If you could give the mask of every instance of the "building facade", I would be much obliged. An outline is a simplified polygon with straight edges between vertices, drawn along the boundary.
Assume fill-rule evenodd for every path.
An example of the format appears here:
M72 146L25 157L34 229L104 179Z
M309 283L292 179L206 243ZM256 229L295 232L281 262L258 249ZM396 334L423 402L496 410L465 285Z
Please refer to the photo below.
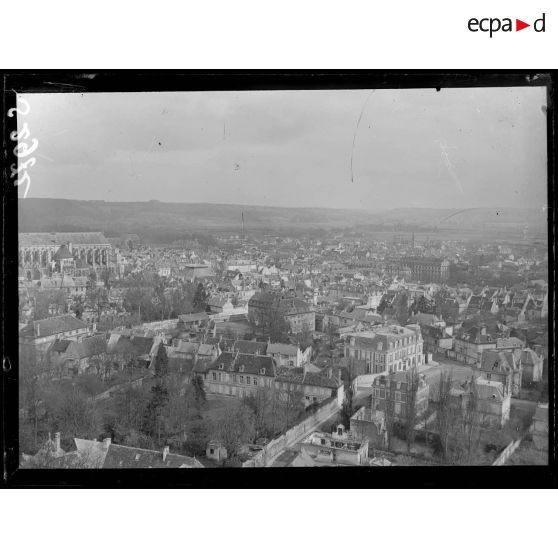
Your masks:
M423 340L421 330L418 325L409 325L405 327L397 326L379 326L370 331L365 331L349 335L348 338L349 342L345 346L345 356L360 361L364 361L366 373L371 374L393 373L406 370L423 365L425 361L425 357L423 353Z
M448 259L416 257L402 258L402 265L409 268L411 272L411 280L425 282L425 283L432 282L445 283L449 278L450 263Z
M410 410L410 406L413 402L412 389L414 389L416 393L414 397L415 415L417 418L423 415L426 411L428 407L429 391L429 386L426 382L424 375L418 374L414 372L399 372L392 375L376 377L373 383L373 389L371 397L371 409L374 411L380 411L384 412L393 410L393 415L396 420L404 420L408 415ZM413 388L410 382L416 382Z

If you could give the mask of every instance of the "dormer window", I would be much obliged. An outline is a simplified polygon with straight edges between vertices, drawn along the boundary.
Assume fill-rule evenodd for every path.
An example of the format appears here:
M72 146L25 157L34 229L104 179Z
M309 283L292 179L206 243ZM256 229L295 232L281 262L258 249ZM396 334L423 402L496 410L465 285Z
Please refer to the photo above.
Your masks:
M241 364L243 365L240 365L239 370L240 372L244 372L245 370L245 365Z
M219 364L219 369L222 370L224 369L224 364L222 363Z
M266 371L266 369L264 368L260 368L259 372L261 375L265 375Z

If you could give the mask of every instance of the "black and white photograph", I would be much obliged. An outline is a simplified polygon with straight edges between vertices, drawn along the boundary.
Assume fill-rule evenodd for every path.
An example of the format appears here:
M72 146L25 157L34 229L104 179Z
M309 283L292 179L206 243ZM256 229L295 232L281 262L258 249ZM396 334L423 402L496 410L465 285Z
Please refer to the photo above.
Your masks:
M511 81L435 86L386 79L332 84L252 86L238 76L239 87L157 88L127 90L124 75L121 90L89 90L56 76L42 80L42 86L14 92L15 105L5 107L13 164L8 172L9 185L17 194L13 233L17 238L17 292L12 295L18 322L3 323L17 344L17 467L22 470L58 469L58 479L71 469L116 469L124 479L129 469L212 469L211 476L242 468L246 479L258 469L349 468L381 475L385 469L454 468L456 478L468 475L458 467L549 466L549 400L553 399L552 284L549 274L549 220L548 81L518 77Z

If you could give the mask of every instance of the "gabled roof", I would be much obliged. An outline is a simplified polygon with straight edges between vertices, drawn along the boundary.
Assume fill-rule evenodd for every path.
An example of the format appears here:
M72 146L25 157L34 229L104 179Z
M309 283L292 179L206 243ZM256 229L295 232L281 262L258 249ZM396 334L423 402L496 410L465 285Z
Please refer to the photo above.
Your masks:
M477 344L486 343L496 343L496 340L489 335L488 334L484 335L481 333L482 329L476 326L474 326L467 329L463 329L458 333L456 337L462 340Z
M40 338L76 330L81 329L88 329L88 324L72 315L68 314L34 321L19 332L21 337Z
M481 370L488 373L494 372L497 373L510 373L519 369L519 352L512 351L486 350L481 354Z
M275 365L272 357L259 355L246 354L227 352L223 352L210 367L213 370L218 370L220 369L231 372L241 372L241 368L244 367L242 371L248 374L260 374L263 369L265 376L275 376ZM222 369L219 365L223 365Z
M233 351L237 351L241 353L248 354L256 354L265 355L267 348L267 343L263 342L252 341L242 340L237 340L233 346Z
M118 339L116 343L112 346L112 339L110 340L109 347L109 352L119 354L130 354L136 356L138 356L150 353L154 343L154 339L150 337L133 336L133 337L122 335Z
M423 334L436 339L448 339L452 337L446 332L444 328L431 325L421 325L421 330Z
M333 378L329 378L325 375L320 373L308 372L304 373L301 368L297 368L288 370L284 369L276 376L276 381L285 382L300 385L305 385L335 389L339 387L339 384L337 380Z
M516 337L505 338L497 339L496 343L498 349L503 348L520 348L524 347L525 343Z
M269 343L267 347L267 353L271 355L276 354L292 356L297 356L298 352L298 346L282 343Z
M66 245L64 243L57 251L54 255L53 258L55 260L69 259L73 259L73 256Z
M75 439L76 446L78 449L78 454L82 454L91 460L92 464L95 468L114 469L157 468L203 468L202 464L194 458L172 453L168 453L163 461L163 452L159 451L137 448L110 443L107 448L104 442L100 442L88 440Z
M185 340L180 340L177 346L175 347L174 352L177 353L196 354L199 348L199 343L196 343Z
M211 356L215 350L215 346L211 344L205 343L203 343L199 345L197 353L200 356Z

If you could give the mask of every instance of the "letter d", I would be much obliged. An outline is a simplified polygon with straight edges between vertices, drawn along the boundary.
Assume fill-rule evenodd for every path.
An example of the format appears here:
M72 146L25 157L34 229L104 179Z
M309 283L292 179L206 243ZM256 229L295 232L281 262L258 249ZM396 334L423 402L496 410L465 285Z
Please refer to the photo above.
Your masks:
M533 25L535 31L538 32L545 32L545 13L543 13L542 16L543 17L536 20L535 21ZM539 22L542 22L542 26L539 30L538 26Z

